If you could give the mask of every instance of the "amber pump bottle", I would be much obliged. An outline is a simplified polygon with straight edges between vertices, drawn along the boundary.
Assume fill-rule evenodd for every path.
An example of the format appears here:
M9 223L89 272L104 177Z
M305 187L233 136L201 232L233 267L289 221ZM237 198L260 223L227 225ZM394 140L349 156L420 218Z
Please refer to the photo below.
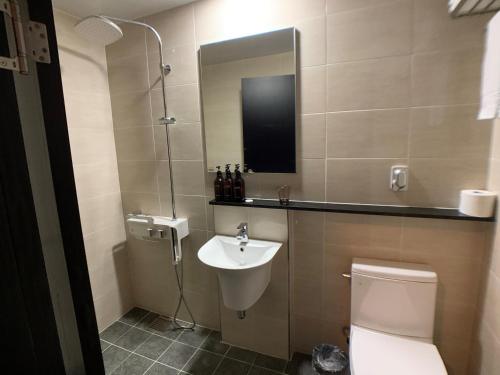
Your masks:
M224 181L222 173L220 170L221 166L217 166L217 172L216 177L214 183L214 188L215 200L218 201L223 201L224 199Z
M233 184L233 190L234 200L238 202L244 201L245 197L245 183L240 170L240 164L236 164L234 174L235 172L235 176Z
M226 164L225 175L223 186L223 197L224 201L232 201L233 199L233 182L232 175L230 169L230 164Z

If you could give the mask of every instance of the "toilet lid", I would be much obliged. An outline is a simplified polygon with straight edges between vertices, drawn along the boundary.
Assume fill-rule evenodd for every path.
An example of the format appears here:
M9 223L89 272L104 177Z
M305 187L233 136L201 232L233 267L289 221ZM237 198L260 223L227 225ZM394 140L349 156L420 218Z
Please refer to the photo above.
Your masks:
M399 375L403 374L408 375L446 375L447 373L443 362L435 345L428 343L405 337L387 334L366 329L359 327L351 326L350 353L351 371L352 375Z

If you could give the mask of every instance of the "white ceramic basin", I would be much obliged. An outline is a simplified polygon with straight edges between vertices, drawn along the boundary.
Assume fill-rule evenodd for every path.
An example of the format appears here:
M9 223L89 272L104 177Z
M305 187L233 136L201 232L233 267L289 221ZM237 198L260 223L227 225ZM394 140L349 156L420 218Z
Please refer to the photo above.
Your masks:
M270 281L272 260L281 246L281 243L256 240L251 239L248 243L244 244L232 237L216 235L201 247L198 253L198 258L205 264L217 270L220 285L225 306L233 310L244 311L251 307L261 297Z

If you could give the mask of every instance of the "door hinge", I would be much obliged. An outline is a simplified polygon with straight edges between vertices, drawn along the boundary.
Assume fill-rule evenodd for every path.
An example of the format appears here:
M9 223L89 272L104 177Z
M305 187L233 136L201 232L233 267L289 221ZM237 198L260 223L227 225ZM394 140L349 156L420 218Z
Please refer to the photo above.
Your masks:
M34 61L42 63L51 63L48 41L47 30L45 24L31 21L23 24L18 3L14 0L0 0L0 10L11 19L12 31L15 37L16 49L16 56L0 56L0 68L19 72L23 74L28 74L29 70L28 63L28 57L31 57ZM8 27L7 21L5 26Z

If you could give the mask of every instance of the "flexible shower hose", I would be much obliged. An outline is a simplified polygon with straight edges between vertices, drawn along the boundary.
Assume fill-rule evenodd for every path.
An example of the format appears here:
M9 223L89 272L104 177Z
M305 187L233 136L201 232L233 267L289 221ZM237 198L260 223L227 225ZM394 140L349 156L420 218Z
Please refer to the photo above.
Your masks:
M174 268L179 292L179 296L177 306L173 318L173 322L177 328L173 329L193 330L196 326L196 322L187 302L184 297L183 282L183 262L182 258L178 264L174 264ZM191 319L191 323L188 325L184 325L179 323L177 317L182 304L183 302L189 315ZM179 270L179 265L180 267L180 273Z

